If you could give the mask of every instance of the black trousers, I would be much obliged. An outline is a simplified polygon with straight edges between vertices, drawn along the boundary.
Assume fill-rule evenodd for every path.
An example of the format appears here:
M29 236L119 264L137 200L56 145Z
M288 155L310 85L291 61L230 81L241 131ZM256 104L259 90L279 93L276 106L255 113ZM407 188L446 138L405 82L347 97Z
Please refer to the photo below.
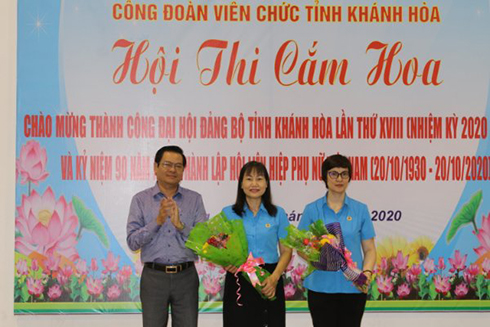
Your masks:
M360 327L362 318L364 312L367 296L363 293L357 294L359 293L321 293L308 290L308 304L314 327Z
M238 301L242 306L237 305L237 293L238 286L236 283L236 277L230 273L226 273L223 303L223 326L226 327L285 327L286 315L284 289L283 279L281 277L278 282L276 290L276 299L273 301L263 299L250 283L243 278L240 273L238 274L241 287L240 292L241 296ZM278 264L265 264L265 269L272 273Z

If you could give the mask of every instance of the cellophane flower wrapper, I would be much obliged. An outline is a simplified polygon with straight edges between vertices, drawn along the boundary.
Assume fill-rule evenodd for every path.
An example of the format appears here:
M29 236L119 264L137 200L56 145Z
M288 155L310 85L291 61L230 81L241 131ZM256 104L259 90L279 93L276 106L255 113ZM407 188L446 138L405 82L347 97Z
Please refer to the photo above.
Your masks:
M223 212L222 212L207 221L199 223L193 228L186 242L186 246L204 259L218 265L225 266L232 265L238 267L244 263L247 259L248 251L248 245L242 220L228 220ZM227 240L223 247L217 247L207 243L211 239L220 237L226 234Z
M263 299L272 301L276 299L276 297L270 298L266 297L262 292L263 287L262 285L266 278L267 278L271 275L270 272L263 268L259 266L255 266L255 273L257 276L260 282L260 284L256 284L254 287ZM250 280L249 275L245 272L241 272L242 276L250 283L253 285L252 281Z
M240 267L246 263L248 259L248 244L245 231L242 220L229 220L223 212L222 212L207 221L199 223L193 228L186 242L186 247L192 250L202 258L215 264L223 266L231 266ZM241 273L247 281L251 283L254 287L264 299L273 300L266 297L262 292L262 283L270 274L267 270L255 264L254 269L255 273L261 284L255 284L251 281L248 272L242 271ZM218 247L209 243L210 240L220 239L225 235L227 236L226 243L218 244ZM264 262L261 258L257 260Z
M305 254L308 259L308 261L313 262L318 261L320 257L320 250L312 245L316 236L310 231L304 231L299 229L293 225L289 225L286 229L288 233L286 237L280 241L282 244L288 247L293 248L302 253Z
M288 228L288 235L283 244L304 253L307 257L309 262L309 266L303 277L304 278L311 274L315 269L327 271L336 271L341 270L347 280L352 281L355 286L360 287L364 287L367 277L356 267L356 263L352 260L350 251L345 247L340 224L337 222L324 225L321 220L317 220L316 222L310 225L308 231L301 231L291 225ZM320 248L317 246L320 239Z
M366 287L367 278L363 272L357 268L357 264L351 259L351 253L345 246L340 223L334 222L324 226L328 233L335 236L334 242L328 242L323 245L320 252L320 260L311 264L318 269L328 271L336 271L341 270L345 278L353 283L357 287L362 288Z

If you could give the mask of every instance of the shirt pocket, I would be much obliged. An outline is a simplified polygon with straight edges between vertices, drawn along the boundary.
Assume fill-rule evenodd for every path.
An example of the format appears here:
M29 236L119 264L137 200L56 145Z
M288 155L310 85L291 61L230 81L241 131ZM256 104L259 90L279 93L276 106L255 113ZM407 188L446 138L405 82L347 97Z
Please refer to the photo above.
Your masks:
M278 238L279 222L278 218L276 217L266 217L263 222L263 226L261 226L261 230L263 231L263 236L265 237L272 238L275 240Z
M342 229L342 233L345 241L352 240L356 240L360 239L361 235L361 222L358 215L355 213L350 213L346 218L344 222L341 225Z

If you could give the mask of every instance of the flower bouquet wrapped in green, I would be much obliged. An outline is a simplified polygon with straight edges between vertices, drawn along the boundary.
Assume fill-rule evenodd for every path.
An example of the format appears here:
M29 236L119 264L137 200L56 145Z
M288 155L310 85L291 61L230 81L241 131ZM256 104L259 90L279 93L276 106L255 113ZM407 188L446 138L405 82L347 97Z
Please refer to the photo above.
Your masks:
M186 242L186 246L204 259L211 262L225 267L230 265L238 267L238 271L235 275L241 272L245 279L250 282L263 298L268 299L261 293L263 281L271 274L259 265L264 263L262 258L253 258L252 254L248 255L248 244L242 220L229 220L223 212L222 212L207 221L199 223L193 228Z
M248 246L245 232L243 224L241 220L228 220L223 212L222 212L205 222L199 223L193 228L186 242L186 247L192 250L201 257L206 260L222 266L232 265L238 267L246 261L248 253Z

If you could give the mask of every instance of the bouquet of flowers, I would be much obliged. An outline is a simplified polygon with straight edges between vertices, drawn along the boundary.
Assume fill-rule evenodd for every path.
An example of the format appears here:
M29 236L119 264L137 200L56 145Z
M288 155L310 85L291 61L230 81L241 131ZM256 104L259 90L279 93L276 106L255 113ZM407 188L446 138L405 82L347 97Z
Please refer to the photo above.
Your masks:
M225 214L222 212L207 221L199 223L193 228L186 242L186 246L204 259L218 265L225 266L231 265L239 268L236 276L240 271L245 279L249 281L264 299L269 299L262 294L262 284L265 279L270 276L269 272L260 266L265 263L262 258L253 258L252 254L248 255L248 244L242 220L228 220Z
M324 226L322 220L318 220L310 226L308 231L303 231L290 224L287 228L288 236L281 242L286 246L293 248L305 254L309 262L309 268L305 275L309 275L315 269L327 271L336 271L341 270L346 278L354 283L356 287L364 288L367 278L361 270L357 268L357 263L352 260L350 251L345 247L340 224L336 222L325 225Z

